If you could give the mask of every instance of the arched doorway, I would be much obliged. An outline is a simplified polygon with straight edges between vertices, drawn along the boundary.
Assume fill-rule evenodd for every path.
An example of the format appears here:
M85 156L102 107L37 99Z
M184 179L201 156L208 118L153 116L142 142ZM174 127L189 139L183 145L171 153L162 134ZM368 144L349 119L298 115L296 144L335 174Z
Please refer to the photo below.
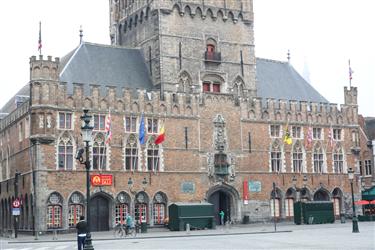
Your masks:
M237 211L238 207L237 203L239 199L239 195L236 189L228 185L220 185L211 188L207 193L207 198L208 202L214 205L214 214L217 225L220 225L220 218L219 214L222 210L224 213L224 221L230 221L237 220L238 214L239 212Z
M99 194L95 196L90 200L90 230L93 231L108 231L109 229L109 201L104 195L100 194Z
M330 201L329 193L325 190L323 189L319 189L319 190L315 192L314 197L314 201Z

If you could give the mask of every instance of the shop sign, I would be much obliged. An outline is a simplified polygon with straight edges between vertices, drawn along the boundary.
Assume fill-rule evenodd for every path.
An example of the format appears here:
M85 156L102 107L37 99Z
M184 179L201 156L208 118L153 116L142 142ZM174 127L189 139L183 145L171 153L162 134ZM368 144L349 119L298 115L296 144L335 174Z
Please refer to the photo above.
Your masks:
M96 175L91 175L91 185L94 186L112 186L113 180L113 176L111 175L95 174Z

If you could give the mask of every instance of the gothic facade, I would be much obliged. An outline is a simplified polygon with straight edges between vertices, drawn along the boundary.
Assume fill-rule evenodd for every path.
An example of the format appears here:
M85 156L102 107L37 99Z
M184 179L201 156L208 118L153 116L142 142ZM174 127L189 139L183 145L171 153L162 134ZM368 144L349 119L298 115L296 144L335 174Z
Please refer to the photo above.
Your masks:
M20 221L20 229L44 231L54 228L68 229L73 228L79 216L87 211L85 203L85 168L75 158L76 151L83 146L80 119L83 109L89 109L94 129L90 150L91 173L112 176L112 185L92 186L90 210L93 230L107 230L123 220L127 212L133 214L137 221L152 225L163 225L168 215L168 205L174 202L212 202L216 211L225 210L225 219L239 223L247 215L252 222L271 220L274 215L281 220L291 220L294 215L293 206L299 189L301 200L333 201L335 215L351 213L350 186L347 174L349 167L356 170L355 193L359 197L361 157L369 157L372 172L371 155L362 155L367 146L359 125L356 87L344 88L345 103L340 105L328 103L312 86L302 79L289 63L255 58L252 1L144 0L110 0L110 34L112 46L83 42L71 53L60 59L40 56L30 58L30 82L2 109L3 115L0 122L0 202L1 229L12 228L11 204L15 197L14 173L18 172L18 195L22 201ZM139 141L141 116L144 120L146 134L145 144ZM162 144L156 144L155 140L163 125L167 139ZM105 123L110 115L112 138L107 144ZM285 140L286 132L290 137L290 143Z

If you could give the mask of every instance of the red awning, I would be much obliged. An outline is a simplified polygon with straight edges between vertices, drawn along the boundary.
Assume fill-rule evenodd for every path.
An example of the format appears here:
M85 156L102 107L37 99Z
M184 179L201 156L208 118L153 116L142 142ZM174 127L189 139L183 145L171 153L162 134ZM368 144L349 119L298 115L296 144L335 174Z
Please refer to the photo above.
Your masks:
M355 204L358 205L366 205L370 204L370 201L364 200L358 200L360 201L356 201Z
M370 204L375 204L375 200L371 200L373 201L370 201Z

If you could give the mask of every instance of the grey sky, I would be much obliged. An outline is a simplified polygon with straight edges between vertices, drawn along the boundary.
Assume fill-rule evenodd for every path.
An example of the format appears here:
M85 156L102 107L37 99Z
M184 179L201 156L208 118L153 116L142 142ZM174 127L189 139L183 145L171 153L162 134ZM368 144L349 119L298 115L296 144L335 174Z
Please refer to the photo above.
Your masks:
M291 53L291 63L300 73L309 72L310 83L325 97L332 103L343 103L343 87L349 85L348 72L348 58L354 71L352 85L358 87L359 97L359 111L365 116L375 116L375 71L374 67L375 57L375 37L374 32L370 25L375 23L375 16L372 12L375 8L375 1L368 0L254 0L255 28L255 49L257 57L286 61L288 48ZM17 1L2 1L0 12L0 25L2 37L0 50L3 60L0 65L1 72L2 89L0 95L0 106L4 105L20 88L28 82L29 74L28 58L32 55L37 55L38 29L38 23L42 20L42 30L43 54L61 57L77 46L79 42L79 25L83 26L85 41L109 44L109 27L108 0L19 0Z

